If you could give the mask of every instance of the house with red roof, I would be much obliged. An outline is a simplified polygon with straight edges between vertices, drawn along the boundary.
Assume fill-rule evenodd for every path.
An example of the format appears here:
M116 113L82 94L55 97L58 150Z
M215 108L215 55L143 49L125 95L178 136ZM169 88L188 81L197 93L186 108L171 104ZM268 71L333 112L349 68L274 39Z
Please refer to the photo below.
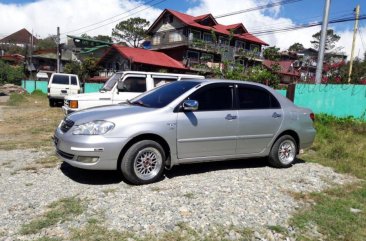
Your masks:
M135 48L119 45L114 44L100 59L97 64L103 68L104 75L108 75L116 71L132 70L137 71L160 71L164 69L170 72L185 72L189 70L180 62L170 57L164 53L160 52L143 49L139 48Z
M269 70L277 74L280 78L280 82L283 84L288 84L296 82L301 79L300 78L300 69L299 67L295 65L293 60L282 60L278 61L264 60L263 62L263 66Z
M165 9L149 28L147 32L150 37L150 49L165 53L171 57L183 63L192 70L197 66L204 66L208 63L221 63L226 60L231 61L236 60L242 64L247 66L251 62L260 62L262 46L268 46L268 44L257 37L249 33L243 24L239 23L228 25L219 24L211 14L206 14L198 16L193 16L168 9Z

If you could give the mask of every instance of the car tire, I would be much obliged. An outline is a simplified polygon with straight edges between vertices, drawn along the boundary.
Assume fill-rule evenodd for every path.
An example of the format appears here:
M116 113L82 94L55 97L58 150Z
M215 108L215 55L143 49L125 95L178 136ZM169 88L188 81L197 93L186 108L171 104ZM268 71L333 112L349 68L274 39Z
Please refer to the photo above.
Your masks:
M123 176L132 184L139 185L152 183L158 180L162 175L165 167L165 163L166 157L164 150L160 144L154 141L150 140L144 140L138 142L134 144L129 148L125 154L122 159L120 168Z
M279 168L283 168L288 167L292 165L296 159L297 151L297 145L295 140L292 136L288 135L284 135L280 137L279 137L274 144L269 154L269 163L273 166Z

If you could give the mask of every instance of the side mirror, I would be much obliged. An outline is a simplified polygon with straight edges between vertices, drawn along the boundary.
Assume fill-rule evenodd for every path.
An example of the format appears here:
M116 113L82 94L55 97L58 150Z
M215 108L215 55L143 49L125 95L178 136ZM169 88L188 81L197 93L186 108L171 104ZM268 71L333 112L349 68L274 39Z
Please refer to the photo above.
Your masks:
M118 81L117 83L117 87L118 91L122 91L126 90L126 87L123 81Z
M184 111L195 111L197 110L199 105L198 101L194 100L186 100L184 101L182 106Z

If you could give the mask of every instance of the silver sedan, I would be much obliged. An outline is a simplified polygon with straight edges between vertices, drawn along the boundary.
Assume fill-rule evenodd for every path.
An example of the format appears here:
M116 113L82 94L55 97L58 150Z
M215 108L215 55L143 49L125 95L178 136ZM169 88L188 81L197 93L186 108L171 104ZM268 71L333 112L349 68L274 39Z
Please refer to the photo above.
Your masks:
M170 168L179 164L259 157L267 157L270 164L275 167L288 167L292 165L300 149L307 148L313 143L315 132L313 125L314 115L310 109L300 108L269 87L259 84L241 81L217 80L187 80L164 85L143 94L125 103L89 109L69 115L61 122L54 134L54 140L58 156L71 165L79 168L101 170L120 170L126 179L133 184L145 184L154 182L160 179L165 168Z

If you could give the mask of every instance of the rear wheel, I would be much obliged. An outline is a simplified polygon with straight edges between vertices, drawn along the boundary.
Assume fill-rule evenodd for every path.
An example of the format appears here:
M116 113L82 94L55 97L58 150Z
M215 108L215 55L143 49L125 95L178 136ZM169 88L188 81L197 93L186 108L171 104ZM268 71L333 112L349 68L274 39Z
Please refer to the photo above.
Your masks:
M158 180L162 175L164 170L166 157L163 149L160 144L154 141L150 140L146 140L135 143L131 146L127 151L124 156L121 163L121 171L124 177L130 182L137 185L142 184L146 184L154 182Z
M272 148L269 155L269 162L272 166L277 167L288 167L292 165L296 158L297 151L297 147L295 139L292 136L288 135L284 135L279 138L276 141L272 147Z

